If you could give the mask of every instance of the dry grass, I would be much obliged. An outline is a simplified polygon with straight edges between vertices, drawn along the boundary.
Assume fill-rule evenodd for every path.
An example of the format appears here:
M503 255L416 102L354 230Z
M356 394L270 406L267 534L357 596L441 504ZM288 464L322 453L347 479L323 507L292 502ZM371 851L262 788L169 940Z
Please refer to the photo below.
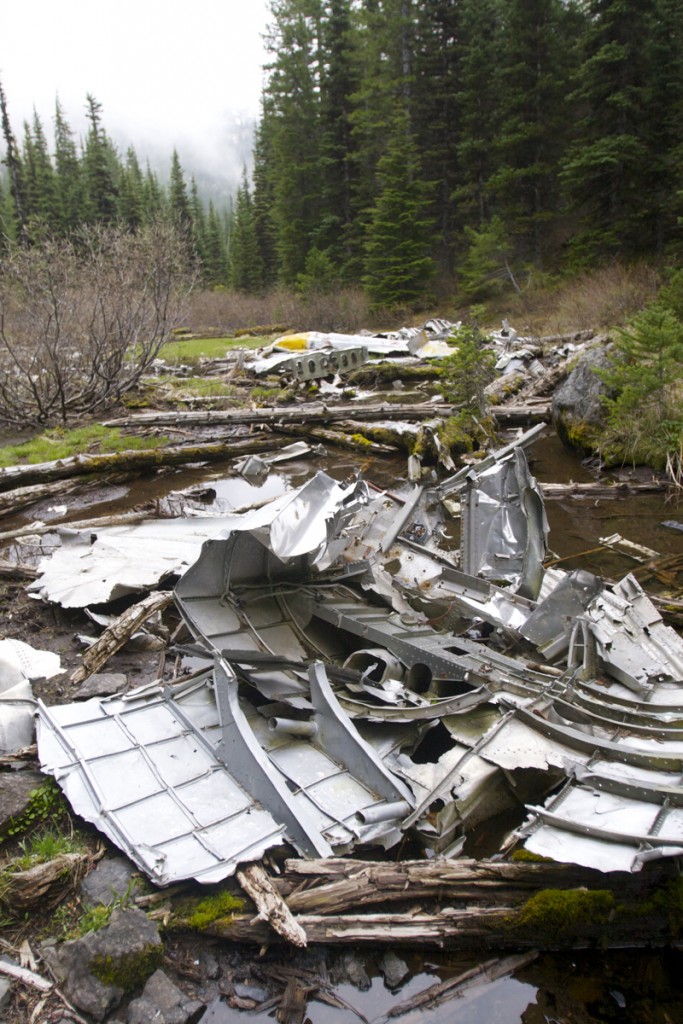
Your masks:
M601 331L624 325L628 319L656 297L661 280L655 268L648 263L626 264L615 263L552 287L531 287L522 294L511 297L508 310L505 314L519 333L539 336L560 334L591 329Z
M227 334L256 327L260 328L259 333L281 333L285 330L303 331L308 330L349 333L374 326L369 301L360 289L349 288L333 293L304 298L284 289L275 289L261 296L254 296L220 290L195 292L190 301L187 326L197 335L218 330Z
M362 330L394 329L409 324L421 324L434 315L455 321L468 318L470 307L460 305L455 287L442 280L434 307L417 313L406 310L374 310L360 288L351 288L305 298L285 289L275 289L261 296L252 296L220 290L195 292L191 298L187 326L197 335L230 334L257 328L259 334L282 333L286 330L352 333ZM506 317L520 334L535 336L563 334L591 329L599 331L622 325L635 313L655 297L660 283L659 275L653 265L615 263L559 284L548 285L547 281L533 282L521 295L513 292L487 307L484 315L476 317L483 326L497 328Z

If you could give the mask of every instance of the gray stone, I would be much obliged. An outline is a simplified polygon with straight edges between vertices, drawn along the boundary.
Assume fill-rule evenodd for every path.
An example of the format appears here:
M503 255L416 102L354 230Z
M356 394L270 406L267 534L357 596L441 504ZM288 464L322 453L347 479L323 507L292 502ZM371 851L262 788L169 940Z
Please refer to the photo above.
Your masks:
M152 1021L156 1024L194 1024L204 1012L205 1006L200 1001L190 998L175 985L162 970L157 970L148 980L141 996L130 1003L128 1014L128 1024L148 1024Z
M609 395L608 389L595 371L606 369L610 365L609 350L600 345L589 348L576 367L555 391L552 402L551 411L552 420L559 435L563 442L573 447L587 447L582 428L599 428L604 424L605 416L603 398ZM584 441L579 440L583 435Z
M11 982L6 977L0 977L0 1010L5 1008L10 999L11 993Z
M83 880L80 887L80 894L83 902L91 906L100 905L108 905L116 899L125 897L140 885L140 879L133 877L136 871L135 867L126 857L113 857L102 860Z
M103 697L124 691L128 683L128 677L123 673L93 673L74 694L74 700L87 699L94 697Z
M80 1010L91 1015L97 1021L102 1021L106 1015L117 1007L125 994L139 987L158 968L163 956L163 948L156 924L149 921L144 913L137 909L115 909L107 926L80 939L65 942L55 948L43 946L43 955L52 968L67 998Z
M365 968L364 962L354 952L348 952L342 955L341 962L342 969L348 981L361 991L368 991L372 984Z
M388 989L393 990L399 987L409 973L409 969L406 963L392 950L387 950L384 954L380 962L379 966L384 978L385 985Z
M23 770L18 772L0 773L0 831L4 831L12 818L17 819L27 810L32 792L47 781L47 776L38 771L32 770Z

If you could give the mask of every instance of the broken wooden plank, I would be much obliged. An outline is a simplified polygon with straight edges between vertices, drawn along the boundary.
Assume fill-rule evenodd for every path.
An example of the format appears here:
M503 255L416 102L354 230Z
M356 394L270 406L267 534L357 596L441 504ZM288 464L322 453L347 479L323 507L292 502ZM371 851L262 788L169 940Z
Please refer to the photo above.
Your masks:
M162 610L172 603L174 595L170 592L155 592L122 613L83 654L83 664L71 675L70 682L77 685L83 682L92 674L100 669L130 638L135 631L149 618L155 613Z
M303 928L298 924L282 896L275 889L267 873L261 865L253 863L237 871L237 878L241 886L257 907L259 919L268 922L275 931L298 948L305 948L307 944L306 934Z

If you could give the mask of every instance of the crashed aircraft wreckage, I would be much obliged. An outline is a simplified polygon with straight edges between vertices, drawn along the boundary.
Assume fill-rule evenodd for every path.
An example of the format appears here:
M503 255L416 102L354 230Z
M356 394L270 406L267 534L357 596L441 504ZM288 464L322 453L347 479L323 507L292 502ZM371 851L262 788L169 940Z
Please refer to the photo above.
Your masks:
M319 472L302 487L254 511L220 518L221 534L206 541L196 562L180 577L175 593L178 608L196 640L188 651L205 662L191 678L173 686L154 685L107 699L39 709L38 744L42 769L56 777L77 812L100 827L153 881L163 885L187 877L214 883L274 847L289 842L304 858L345 854L375 845L389 850L405 835L432 854L457 857L472 830L502 812L516 811L520 825L500 841L501 854L522 843L536 854L605 871L638 869L650 859L683 855L683 645L631 576L610 587L590 573L543 569L547 529L541 493L529 471L524 451L539 431L535 427L518 441L433 487L416 486L406 497L377 491L360 479L344 485Z

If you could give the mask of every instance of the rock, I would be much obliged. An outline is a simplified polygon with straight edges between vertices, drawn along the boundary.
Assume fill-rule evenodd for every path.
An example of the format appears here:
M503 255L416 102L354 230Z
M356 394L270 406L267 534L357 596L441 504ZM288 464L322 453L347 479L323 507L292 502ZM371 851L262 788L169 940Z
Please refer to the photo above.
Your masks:
M35 770L23 770L18 772L4 773L0 774L0 832L4 832L9 825L11 819L18 819L28 809L32 792L46 782L47 776Z
M365 991L369 990L371 986L371 982L364 965L364 961L351 951L343 954L340 965L343 972L348 981L355 987L361 991Z
M199 1024L231 1024L235 1019L235 1011L228 1006L222 999L218 998L207 1006L206 1011L200 1019Z
M112 857L102 860L83 880L80 887L80 894L83 902L91 906L98 905L108 905L118 898L123 898L140 885L140 879L133 877L136 871L135 867L126 857Z
M397 989L401 984L409 973L409 969L406 963L391 950L387 950L384 954L379 964L379 968L384 978L384 982L386 987L391 990Z
M128 677L123 673L93 673L81 686L74 695L74 700L83 700L95 697L103 697L124 691L128 683Z
M144 913L137 909L115 909L107 926L80 939L68 941L55 948L47 946L43 948L43 954L53 970L66 996L76 1007L100 1021L119 1005L124 995L142 986L148 977L160 966L163 956L163 947L156 924L149 921Z
M6 977L0 977L0 1010L4 1009L10 1000L11 992L11 982Z
M128 1024L148 1024L152 1021L156 1024L195 1024L203 1013L205 1008L204 1004L195 999L191 999L174 984L162 970L157 970L147 981L141 997L133 1000L130 1004L128 1014Z
M605 412L602 399L609 394L608 389L595 371L599 369L606 369L610 364L608 350L601 345L597 345L588 349L576 367L556 390L553 396L551 408L551 418L559 436L565 445L591 450L591 436L601 428L605 420Z

